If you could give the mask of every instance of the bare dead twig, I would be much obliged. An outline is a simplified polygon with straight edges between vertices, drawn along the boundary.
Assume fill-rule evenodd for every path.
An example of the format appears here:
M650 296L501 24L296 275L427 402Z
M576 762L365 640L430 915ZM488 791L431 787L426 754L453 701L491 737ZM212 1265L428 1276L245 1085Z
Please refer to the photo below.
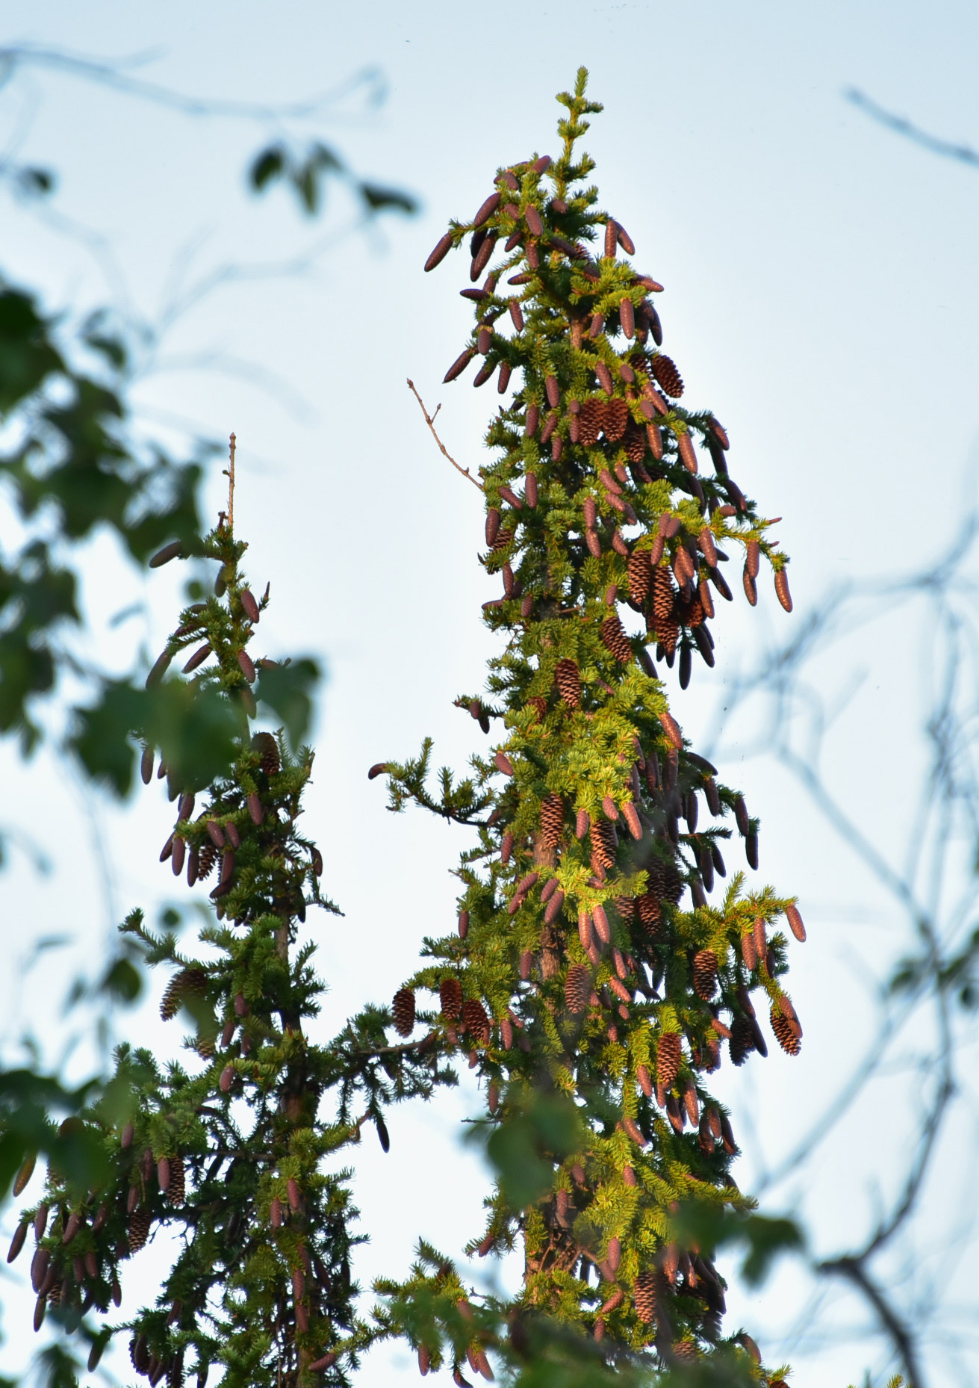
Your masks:
M226 471L229 481L228 520L228 529L233 535L233 514L235 479L236 434L232 432L229 439L229 467Z
M918 1366L916 1350L910 1333L881 1291L870 1277L860 1258L843 1257L819 1265L817 1270L824 1275L837 1275L851 1282L860 1290L876 1311L882 1324L890 1336L901 1358L907 1379L907 1388L925 1388Z
M419 393L415 387L413 382L409 377L407 384L418 402L428 426L441 452L458 472L469 480L474 486L483 491L483 486L471 474L469 469L461 467L449 453L439 437L434 426L434 416L430 416ZM435 410L437 415L440 406Z

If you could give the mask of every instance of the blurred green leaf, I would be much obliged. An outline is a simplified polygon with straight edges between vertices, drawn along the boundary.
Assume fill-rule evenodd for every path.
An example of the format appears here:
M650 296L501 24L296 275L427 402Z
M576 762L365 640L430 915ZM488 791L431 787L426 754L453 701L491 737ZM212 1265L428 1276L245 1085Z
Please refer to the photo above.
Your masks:
M389 209L400 211L408 215L414 215L419 209L419 201L402 190L382 186L362 181L359 187L360 194L369 209L373 212Z
M255 157L249 171L249 180L253 190L262 191L270 181L280 176L284 170L286 159L286 152L283 146L277 144L259 152Z
M75 710L75 725L69 744L92 779L105 783L120 796L127 794L134 780L137 749L132 737L139 734L158 749L178 786L196 792L230 769L240 728L226 696L216 689L200 690L180 680L170 680L147 691L122 680L105 684L97 704Z
M122 957L111 960L100 982L100 988L112 998L124 1003L133 1003L139 998L144 982L139 971L130 959Z
M687 1246L695 1245L712 1256L717 1248L734 1244L741 1244L746 1249L741 1272L748 1284L756 1287L766 1278L775 1259L781 1254L802 1249L806 1242L799 1226L790 1218L738 1213L698 1201L682 1205L675 1219L679 1239Z
M487 1140L487 1154L495 1167L509 1203L515 1209L522 1209L534 1203L552 1184L555 1164L577 1150L583 1138L583 1125L575 1105L563 1095L532 1095L515 1112L511 1110Z
M262 667L257 688L257 698L267 704L282 722L292 747L297 747L305 737L309 729L312 715L312 691L322 677L319 666L312 659L302 658L289 664Z

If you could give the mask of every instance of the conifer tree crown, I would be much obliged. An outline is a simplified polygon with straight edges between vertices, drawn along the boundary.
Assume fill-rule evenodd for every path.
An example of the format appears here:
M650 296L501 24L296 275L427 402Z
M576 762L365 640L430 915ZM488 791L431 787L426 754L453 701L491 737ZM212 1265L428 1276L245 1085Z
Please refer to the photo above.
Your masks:
M731 601L723 545L744 550L744 593L754 606L761 560L773 570L778 601L791 610L783 555L768 537L769 525L728 474L729 436L709 410L685 408L682 374L662 347L658 281L632 267L633 242L586 181L594 163L576 147L592 112L582 69L573 94L561 94L560 152L503 168L472 222L453 222L424 266L431 271L469 238L469 288L476 321L469 341L445 375L451 383L478 362L475 387L495 379L503 397L485 437L493 458L478 470L485 497L485 569L501 579L503 593L484 604L484 621L503 639L484 692L457 699L496 739L459 786L443 770L441 798L426 789L430 743L416 760L388 767L393 809L413 800L477 830L477 845L462 854L458 931L426 946L431 960L410 983L438 996L442 1042L468 1054L486 1089L490 1150L501 1172L485 1229L469 1245L481 1254L523 1246L524 1286L513 1310L586 1335L609 1366L631 1353L661 1370L710 1355L768 1382L748 1336L723 1338L724 1284L709 1251L689 1234L689 1207L738 1212L753 1208L729 1174L737 1148L729 1116L707 1087L725 1043L735 1066L768 1048L751 994L765 996L773 1033L788 1054L798 1053L802 1028L783 985L788 947L779 919L805 938L795 902L748 883L724 861L736 831L751 869L758 868L758 821L683 736L650 649L688 685L694 652L713 667L715 596ZM451 1307L467 1291L452 1267L425 1249L409 1282L379 1284L390 1299L381 1319L416 1342L423 1371L451 1355L457 1383L463 1380L462 1350L479 1372L489 1321L467 1346ZM408 1311L421 1297L431 1310L425 1325Z

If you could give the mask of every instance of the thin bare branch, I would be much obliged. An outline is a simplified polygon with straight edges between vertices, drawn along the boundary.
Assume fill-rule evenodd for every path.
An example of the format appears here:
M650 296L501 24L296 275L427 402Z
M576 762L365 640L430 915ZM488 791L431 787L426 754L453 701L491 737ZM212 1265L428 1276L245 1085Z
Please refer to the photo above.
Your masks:
M458 472L469 480L474 486L483 491L483 486L471 474L469 469L461 467L450 454L439 437L434 425L434 416L429 415L423 401L412 380L408 378L407 384L418 402L428 426L441 452ZM437 415L440 406L436 410Z
M954 143L933 135L917 126L907 119L888 111L858 89L850 88L845 93L846 99L884 126L920 145L931 152L974 166L979 166L979 152L968 145Z

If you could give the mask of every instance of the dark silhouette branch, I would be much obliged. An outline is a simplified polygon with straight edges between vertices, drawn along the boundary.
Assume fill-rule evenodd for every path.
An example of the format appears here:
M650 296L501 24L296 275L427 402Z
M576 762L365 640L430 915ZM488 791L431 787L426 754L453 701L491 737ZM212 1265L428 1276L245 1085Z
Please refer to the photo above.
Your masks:
M956 160L979 168L979 152L968 145L951 142L922 129L906 118L888 111L858 89L849 87L844 94L846 99L879 123L935 154Z

